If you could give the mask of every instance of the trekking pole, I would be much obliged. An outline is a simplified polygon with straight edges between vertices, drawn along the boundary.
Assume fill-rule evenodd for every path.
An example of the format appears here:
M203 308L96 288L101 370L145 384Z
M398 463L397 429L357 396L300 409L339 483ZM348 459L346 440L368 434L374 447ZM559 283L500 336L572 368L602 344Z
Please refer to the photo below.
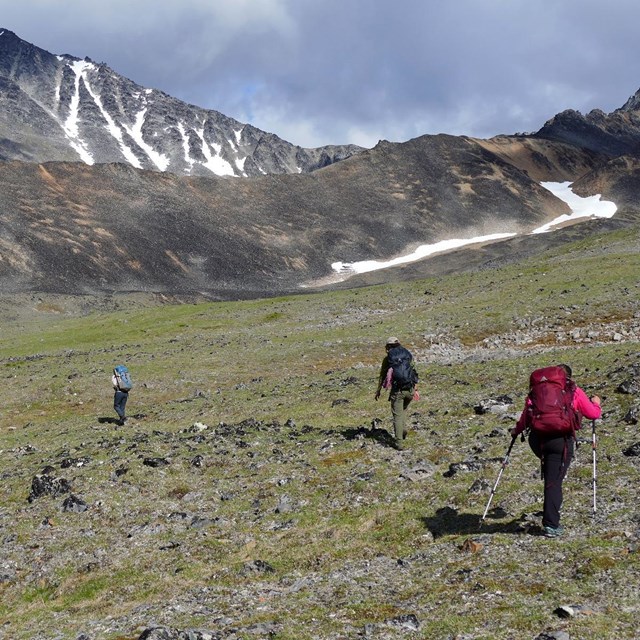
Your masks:
M502 463L500 471L493 487L490 495L489 500L484 511L480 525L484 522L497 487L503 473L509 461L509 457L514 444L518 436L513 434L512 439L507 451L504 459Z
M597 482L596 459L596 430L595 432L596 423L595 418L592 422L592 446L593 468L593 514L595 518L596 512L596 488Z

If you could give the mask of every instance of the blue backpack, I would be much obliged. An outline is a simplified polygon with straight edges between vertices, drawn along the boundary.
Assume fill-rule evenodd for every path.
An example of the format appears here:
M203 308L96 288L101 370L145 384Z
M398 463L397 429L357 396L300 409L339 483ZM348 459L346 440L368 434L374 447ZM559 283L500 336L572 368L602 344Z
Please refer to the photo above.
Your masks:
M114 369L114 374L116 378L118 389L121 391L128 391L132 389L133 385L132 381L131 376L127 367L123 365L117 365Z

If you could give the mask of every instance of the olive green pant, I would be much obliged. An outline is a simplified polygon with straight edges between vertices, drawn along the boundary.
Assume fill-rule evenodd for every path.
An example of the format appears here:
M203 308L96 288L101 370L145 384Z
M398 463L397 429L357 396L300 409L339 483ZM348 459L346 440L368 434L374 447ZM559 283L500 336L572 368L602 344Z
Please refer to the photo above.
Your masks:
M407 390L400 390L392 392L389 397L392 412L395 436L396 440L400 441L404 438L404 434L406 430L406 417L407 409L413 398L414 392L414 388Z

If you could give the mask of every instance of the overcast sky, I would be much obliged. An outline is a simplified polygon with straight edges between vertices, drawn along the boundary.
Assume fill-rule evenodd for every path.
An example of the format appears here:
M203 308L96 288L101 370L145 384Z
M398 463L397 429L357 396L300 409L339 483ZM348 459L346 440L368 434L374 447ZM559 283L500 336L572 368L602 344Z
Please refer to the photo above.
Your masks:
M640 36L640 2L633 0L371 0L0 0L0 27L13 31L20 37L55 54L65 53L103 63L140 85L161 90L184 101L215 110L305 147L350 143L371 147L381 139L400 142L420 135L443 133L487 138L500 133L537 131L554 114L569 108L586 113L595 107L608 113L622 106L640 87Z

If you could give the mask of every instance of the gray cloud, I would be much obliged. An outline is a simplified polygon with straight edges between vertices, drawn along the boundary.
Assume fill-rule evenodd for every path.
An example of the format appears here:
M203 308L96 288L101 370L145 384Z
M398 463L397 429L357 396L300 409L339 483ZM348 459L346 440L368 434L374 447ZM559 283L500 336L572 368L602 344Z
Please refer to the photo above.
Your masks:
M108 3L89 3L76 0L0 0L1 26L53 53L66 53L103 62L141 85L156 88L193 104L217 110L303 146L353 142L371 147L379 139L402 141L419 135L441 133L487 137L500 133L538 130L551 116L569 107L586 113L596 107L608 112L620 107L640 86L634 70L640 47L636 32L640 7L634 0L562 0L343 0L186 0L164 4L154 0L112 0Z

